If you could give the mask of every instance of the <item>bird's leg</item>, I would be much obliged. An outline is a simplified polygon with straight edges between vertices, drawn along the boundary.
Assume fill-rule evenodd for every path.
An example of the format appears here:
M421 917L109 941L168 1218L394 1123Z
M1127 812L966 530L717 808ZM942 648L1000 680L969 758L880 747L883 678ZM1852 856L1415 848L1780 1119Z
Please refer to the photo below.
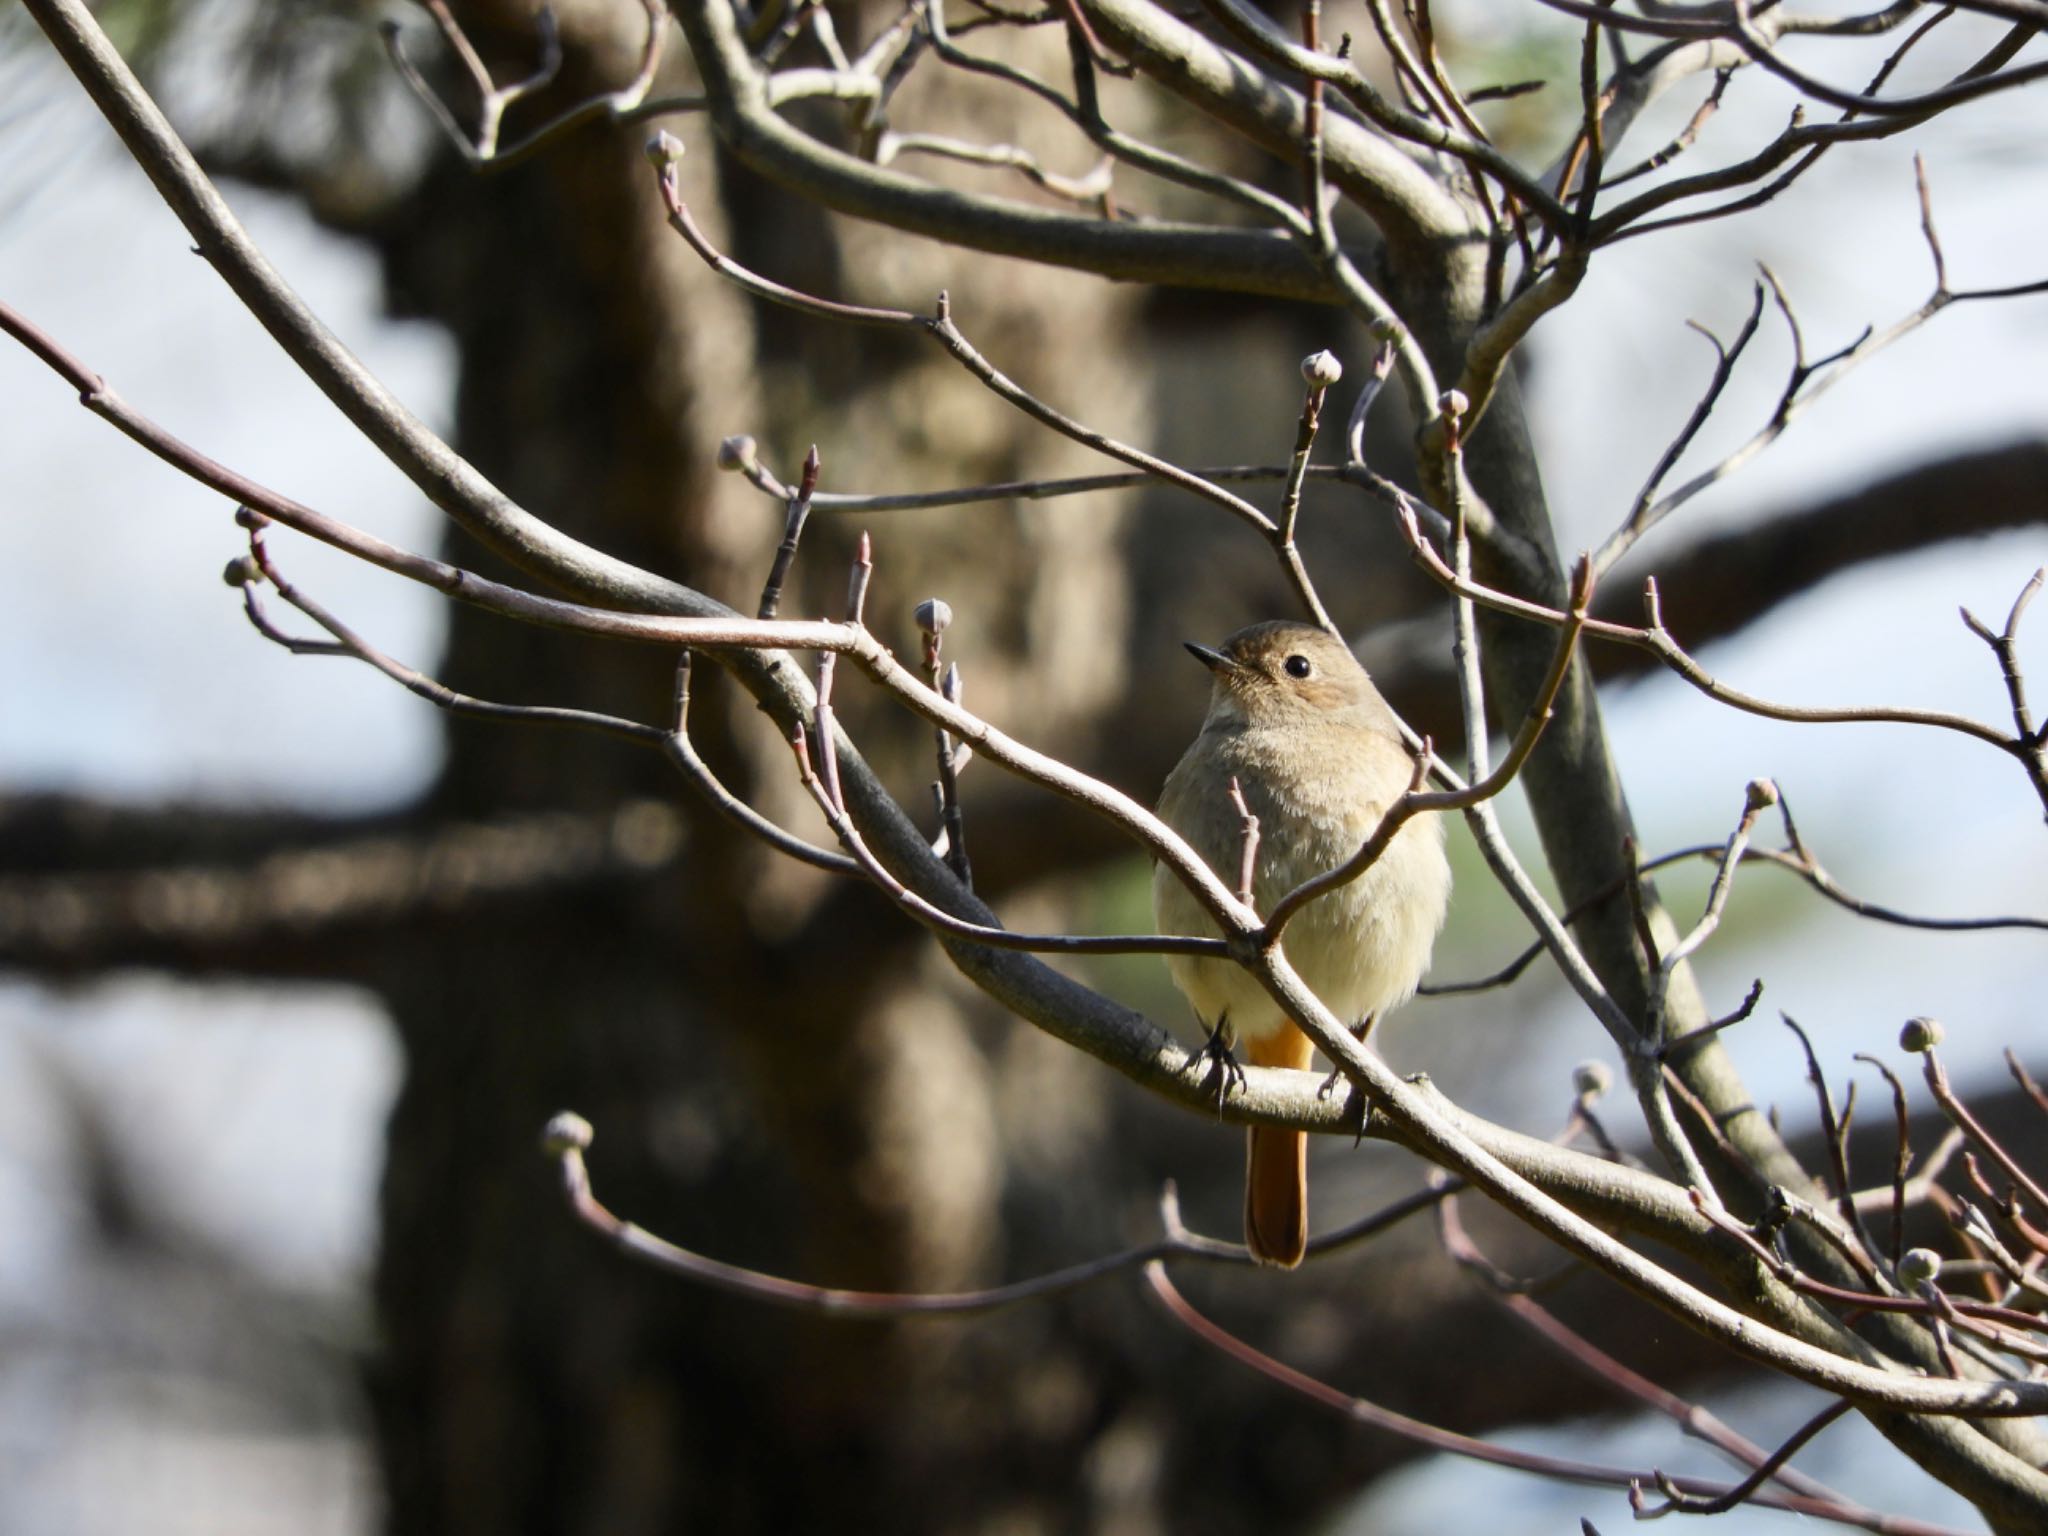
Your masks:
M1372 1013L1351 1027L1352 1036L1362 1045L1366 1043L1377 1021L1377 1013ZM1333 1065L1332 1070L1318 1088L1318 1097L1327 1098L1343 1076L1342 1065Z
M1212 1081L1216 1084L1216 1103L1220 1119L1231 1086L1242 1088L1245 1082L1245 1074L1235 1055L1234 1037L1225 1012L1209 1028L1205 1042L1192 1058L1194 1062L1207 1064L1201 1081L1205 1087Z
M1363 1090L1359 1089L1355 1093L1359 1108L1354 1147L1361 1144L1370 1121L1371 1109L1370 1103ZM1362 1046L1366 1042L1377 1020L1377 1013L1368 1015L1350 1030ZM1326 1099L1343 1077L1342 1065L1335 1065L1318 1089L1318 1096Z

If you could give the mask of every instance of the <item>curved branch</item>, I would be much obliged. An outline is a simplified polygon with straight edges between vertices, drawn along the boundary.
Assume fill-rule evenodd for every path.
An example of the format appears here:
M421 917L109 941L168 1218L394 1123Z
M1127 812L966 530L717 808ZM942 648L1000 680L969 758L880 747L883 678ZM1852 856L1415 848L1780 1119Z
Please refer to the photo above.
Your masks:
M1115 278L1328 301L1332 289L1320 270L1285 234L1158 222L1112 222L944 188L869 163L826 146L783 121L771 108L765 83L739 37L727 0L709 0L675 8L711 99L711 117L723 142L746 164L785 189L837 211L954 245L1088 271Z

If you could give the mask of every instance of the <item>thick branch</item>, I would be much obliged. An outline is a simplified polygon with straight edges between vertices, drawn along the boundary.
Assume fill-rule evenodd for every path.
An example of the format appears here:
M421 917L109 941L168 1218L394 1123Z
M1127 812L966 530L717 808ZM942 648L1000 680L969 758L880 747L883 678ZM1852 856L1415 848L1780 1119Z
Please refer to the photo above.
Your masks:
M0 817L0 857L14 872L0 876L0 964L39 975L72 975L128 966L159 966L181 974L211 973L365 980L374 976L393 945L415 943L434 926L450 922L474 931L547 894L638 882L669 863L684 843L682 817L665 802L632 801L611 812L532 815L488 823L435 823L408 816L350 821L176 807L129 809L53 796L10 803Z

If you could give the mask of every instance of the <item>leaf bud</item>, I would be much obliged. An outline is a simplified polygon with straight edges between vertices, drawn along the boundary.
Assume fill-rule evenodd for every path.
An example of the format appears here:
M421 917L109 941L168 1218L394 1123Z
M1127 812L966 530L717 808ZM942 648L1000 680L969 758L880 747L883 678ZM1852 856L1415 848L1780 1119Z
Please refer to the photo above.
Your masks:
M1922 1054L1932 1051L1944 1038L1944 1028L1937 1020L1927 1017L1917 1017L1910 1020L1902 1027L1899 1038L1900 1049L1911 1053Z
M646 141L644 152L650 164L658 170L665 171L680 162L684 157L686 150L682 140L667 130L661 130Z
M542 1135L542 1148L547 1155L558 1157L569 1151L582 1151L587 1149L594 1139L594 1129L586 1118L572 1111L563 1111L555 1115L547 1122Z
M1917 1247L1906 1251L1898 1261L1897 1272L1901 1284L1910 1289L1917 1289L1937 1279L1944 1264L1940 1255L1930 1248Z
M1299 366L1304 382L1313 387L1326 389L1340 381L1343 371L1340 360L1329 350L1320 350L1304 358Z

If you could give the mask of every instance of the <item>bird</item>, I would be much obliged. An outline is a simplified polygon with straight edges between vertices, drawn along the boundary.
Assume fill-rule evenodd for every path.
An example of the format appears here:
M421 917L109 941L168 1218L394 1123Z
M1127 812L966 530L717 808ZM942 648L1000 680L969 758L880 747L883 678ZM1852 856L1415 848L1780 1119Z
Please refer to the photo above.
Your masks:
M1196 738L1165 779L1157 814L1235 889L1246 830L1232 786L1259 821L1251 899L1262 915L1299 883L1348 860L1374 832L1383 814L1411 785L1415 765L1391 708L1343 641L1322 628L1271 620L1240 629L1215 649L1189 642L1187 648L1212 674L1208 708ZM1305 984L1362 1039L1379 1017L1411 998L1424 974L1448 907L1451 879L1440 815L1426 811L1407 820L1366 873L1302 907L1283 932L1282 949ZM1168 968L1215 1049L1227 1054L1240 1044L1253 1065L1298 1068L1310 1066L1314 1046L1249 972L1227 957L1168 955ZM1245 1215L1246 1246L1260 1263L1288 1269L1300 1263L1307 1241L1305 1132L1255 1124L1248 1133ZM1219 926L1171 867L1161 862L1154 869L1154 912L1161 934L1217 936Z

